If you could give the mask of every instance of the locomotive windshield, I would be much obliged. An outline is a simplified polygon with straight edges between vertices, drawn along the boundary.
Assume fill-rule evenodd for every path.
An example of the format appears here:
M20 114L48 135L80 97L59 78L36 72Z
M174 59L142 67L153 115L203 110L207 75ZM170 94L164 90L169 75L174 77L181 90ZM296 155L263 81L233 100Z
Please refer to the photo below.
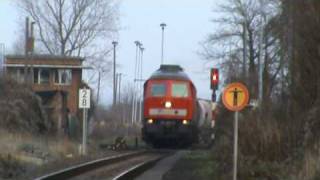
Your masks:
M172 96L175 97L188 97L188 85L185 83L173 83L172 86Z
M165 96L166 92L166 85L164 84L152 84L151 87L151 96L156 97L160 97Z

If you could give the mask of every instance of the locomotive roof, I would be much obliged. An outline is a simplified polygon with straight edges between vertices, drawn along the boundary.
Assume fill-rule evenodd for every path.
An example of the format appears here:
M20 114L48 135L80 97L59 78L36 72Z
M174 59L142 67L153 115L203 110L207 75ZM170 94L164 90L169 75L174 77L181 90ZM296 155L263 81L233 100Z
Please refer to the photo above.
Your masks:
M190 78L188 76L179 65L161 65L159 69L151 75L150 79L167 79L184 80L190 80Z

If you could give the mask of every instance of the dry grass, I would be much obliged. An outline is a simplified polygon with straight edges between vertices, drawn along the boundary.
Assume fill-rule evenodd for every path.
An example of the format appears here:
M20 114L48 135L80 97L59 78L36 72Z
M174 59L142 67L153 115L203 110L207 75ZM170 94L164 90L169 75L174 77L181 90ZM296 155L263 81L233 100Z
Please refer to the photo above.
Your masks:
M44 136L40 137L35 137L37 136L25 133L24 134L14 133L10 133L4 130L0 130L0 154L9 154L17 156L21 156L21 155L37 157L38 158L46 160L44 161L63 158L69 154L74 154L74 155L78 154L78 144L69 140L65 138L57 139L59 138L48 138Z
M259 119L258 114L253 113L249 116L248 116L240 122L239 134L240 138L239 137L240 150L243 154L248 156L255 155L258 159L262 160L271 161L280 161L286 158L284 147L285 142L283 142L284 138L284 132L281 128L279 124L275 119L270 117Z
M291 179L294 180L315 180L320 179L320 148L316 146L315 145L314 150L305 150L305 152L303 154L303 158L295 163L297 165L295 165L290 168L291 174Z
M58 169L62 166L57 167L53 165L53 169L50 169L51 165L61 162L61 165L66 164L63 162L73 162L73 160L78 163L78 159L83 159L79 155L78 151L79 143L71 141L66 138L62 138L41 136L37 136L25 133L11 133L5 130L0 130L0 178L19 179L26 179L20 177L32 177L36 174L40 175L41 173L38 169L49 167L48 172L52 171L54 169ZM90 155L95 155L95 153L90 149Z
M0 130L0 154L15 154L19 152L19 145L33 142L35 143L39 143L39 142L34 140L31 135L27 134L16 134L10 133L4 130Z

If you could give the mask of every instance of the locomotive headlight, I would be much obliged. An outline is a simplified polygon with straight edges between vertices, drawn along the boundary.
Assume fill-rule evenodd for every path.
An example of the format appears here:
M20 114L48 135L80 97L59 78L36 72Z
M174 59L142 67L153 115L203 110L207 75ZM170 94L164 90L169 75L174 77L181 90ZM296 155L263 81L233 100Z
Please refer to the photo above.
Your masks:
M172 103L170 101L166 101L165 104L165 108L171 108L172 107Z
M150 124L154 123L153 122L153 119L148 119L147 123Z
M183 120L182 123L184 125L186 125L190 123L186 120Z

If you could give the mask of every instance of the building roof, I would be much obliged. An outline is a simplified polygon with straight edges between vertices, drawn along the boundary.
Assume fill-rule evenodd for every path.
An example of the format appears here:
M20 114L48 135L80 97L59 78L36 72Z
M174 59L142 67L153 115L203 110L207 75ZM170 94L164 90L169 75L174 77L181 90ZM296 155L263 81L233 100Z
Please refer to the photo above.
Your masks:
M44 54L35 54L31 56L19 55L15 55L16 54L12 55L8 55L7 54L6 59L16 59L23 60L33 58L31 59L40 60L76 60L83 61L84 59L83 57L73 56L54 55Z
M89 66L77 65L59 65L43 64L33 64L32 67L37 68L45 68L62 69L91 69L93 68ZM6 67L13 68L21 68L25 67L25 64L5 64L2 66ZM28 66L31 66L29 63Z
M18 68L27 66L31 66L37 68L54 68L75 69L92 69L92 67L83 65L84 58L81 57L69 56L45 55L40 55L36 54L38 55L27 56L23 55L7 55L6 58L5 62L3 66L5 67L14 68Z

